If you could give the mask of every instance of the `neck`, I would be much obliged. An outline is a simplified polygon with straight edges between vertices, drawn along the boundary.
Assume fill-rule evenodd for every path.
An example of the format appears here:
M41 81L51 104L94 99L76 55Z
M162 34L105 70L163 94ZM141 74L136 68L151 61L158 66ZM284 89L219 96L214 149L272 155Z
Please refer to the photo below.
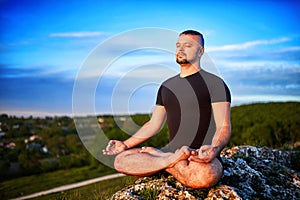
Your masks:
M201 69L200 65L198 64L199 65L185 64L181 64L180 67L180 77L185 77L200 71Z

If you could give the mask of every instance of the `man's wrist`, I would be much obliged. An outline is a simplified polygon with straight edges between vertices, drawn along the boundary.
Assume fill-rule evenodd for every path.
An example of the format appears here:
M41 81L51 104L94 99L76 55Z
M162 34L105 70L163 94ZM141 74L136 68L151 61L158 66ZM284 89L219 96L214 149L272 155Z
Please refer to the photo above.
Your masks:
M130 145L125 141L122 143L124 144L126 149L129 149L130 147Z
M213 145L214 150L218 152L221 152L222 148L221 146Z

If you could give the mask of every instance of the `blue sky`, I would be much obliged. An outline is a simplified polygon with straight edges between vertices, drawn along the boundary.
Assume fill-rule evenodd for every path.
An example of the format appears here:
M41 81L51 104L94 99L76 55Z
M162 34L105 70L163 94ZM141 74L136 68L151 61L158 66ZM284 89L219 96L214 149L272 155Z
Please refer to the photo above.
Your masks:
M194 29L203 33L206 41L206 53L215 65L219 75L224 78L232 93L232 105L237 105L256 102L281 101L300 101L300 25L298 21L300 10L300 3L295 1L273 1L269 0L255 1L216 1L212 2L192 1L119 1L73 0L75 1L33 0L1 0L0 5L0 20L1 25L0 38L0 113L6 113L14 115L72 115L72 107L73 89L85 60L104 42L131 30L153 27L180 32L187 29ZM95 113L150 112L155 102L155 96L159 82L178 72L179 68L176 64L172 53L153 49L132 52L122 56L109 67L98 83L94 101ZM121 44L113 44L108 51L117 51ZM92 114L93 110L83 108L80 112L84 114ZM133 80L140 85L135 89ZM161 43L171 38L163 37ZM122 96L122 91L130 91ZM121 45L128 45L125 40ZM145 82L139 82L141 77Z

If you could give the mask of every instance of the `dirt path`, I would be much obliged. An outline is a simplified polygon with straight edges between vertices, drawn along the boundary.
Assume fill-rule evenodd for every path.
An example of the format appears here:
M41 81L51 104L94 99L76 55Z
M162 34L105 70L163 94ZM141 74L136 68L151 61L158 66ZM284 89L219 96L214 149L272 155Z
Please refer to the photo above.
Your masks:
M110 179L126 176L123 174L117 173L119 174L113 174L101 177L88 180L76 183L66 185L57 187L55 188L44 191L39 192L21 197L19 197L11 200L23 200L38 197L43 195L47 195L53 193L59 192L76 188L84 186L98 182Z

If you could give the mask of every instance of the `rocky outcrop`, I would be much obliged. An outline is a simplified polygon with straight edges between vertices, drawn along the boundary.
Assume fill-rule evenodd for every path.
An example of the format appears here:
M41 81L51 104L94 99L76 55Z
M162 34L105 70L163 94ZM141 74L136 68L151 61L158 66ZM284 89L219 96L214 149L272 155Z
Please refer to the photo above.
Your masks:
M113 195L111 199L116 200L138 200L143 199L147 200L152 199L162 200L177 199L181 200L186 199L196 200L197 199L213 200L224 199L232 200L239 199L285 199L289 200L296 199L300 199L300 172L299 174L300 161L299 152L291 151L276 150L268 148L259 148L251 146L241 146L222 151L221 157L224 163L224 173L222 178L216 186L206 189L194 189L185 187L171 176L163 172L154 176L141 178L136 181L134 185L129 186L119 191Z

